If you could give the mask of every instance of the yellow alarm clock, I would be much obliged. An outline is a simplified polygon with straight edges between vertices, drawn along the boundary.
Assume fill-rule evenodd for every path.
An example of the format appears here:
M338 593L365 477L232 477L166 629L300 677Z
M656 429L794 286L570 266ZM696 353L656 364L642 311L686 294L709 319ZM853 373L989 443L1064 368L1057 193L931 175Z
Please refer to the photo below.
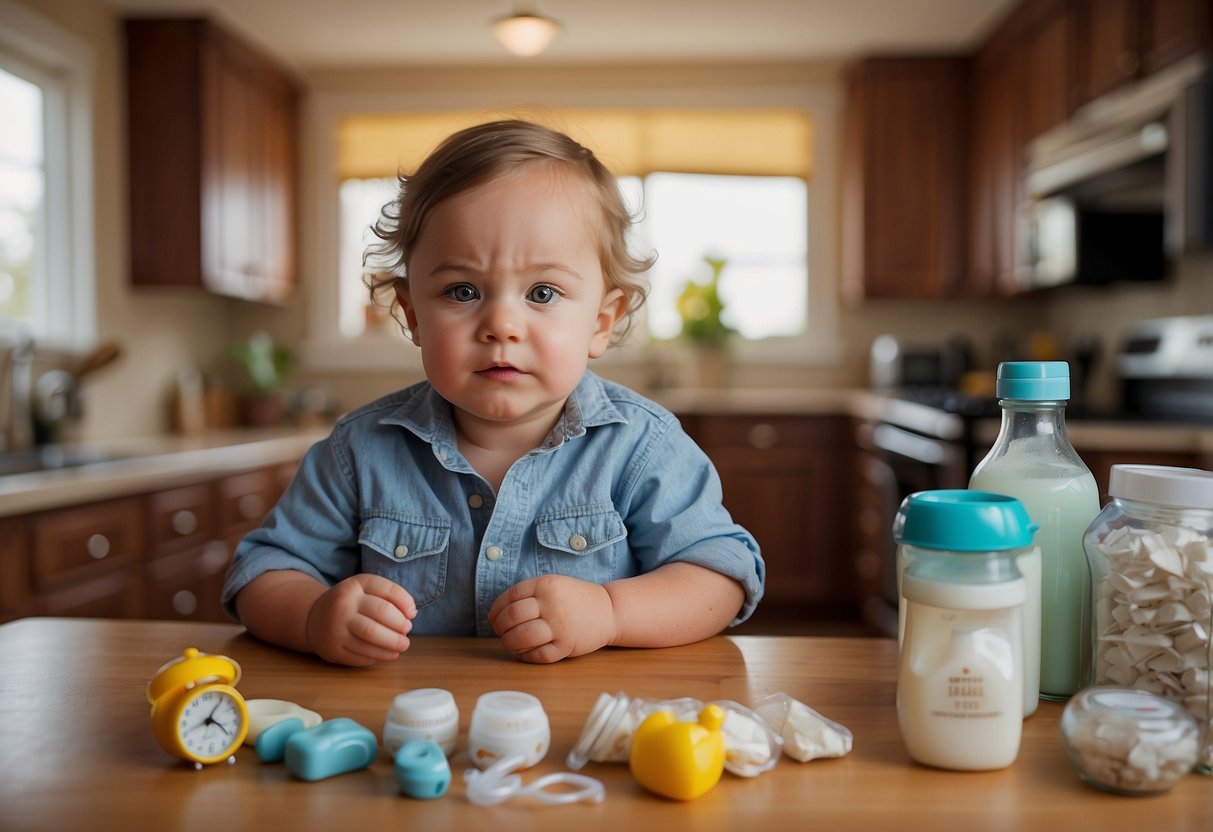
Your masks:
M169 754L194 763L196 768L224 761L235 763L234 754L244 740L249 727L248 713L244 699L234 687L241 675L240 664L225 656L205 654L191 647L159 669L148 684L147 697L152 704L151 717L153 732L157 741Z

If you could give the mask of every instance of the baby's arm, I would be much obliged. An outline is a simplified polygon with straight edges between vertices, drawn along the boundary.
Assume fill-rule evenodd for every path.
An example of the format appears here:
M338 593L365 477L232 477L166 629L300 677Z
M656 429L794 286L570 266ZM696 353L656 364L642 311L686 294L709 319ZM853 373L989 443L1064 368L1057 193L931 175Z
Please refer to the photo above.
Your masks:
M277 570L264 573L245 586L236 597L235 603L241 620L252 634L267 641L304 652L313 652L330 662L358 666L394 660L409 647L408 635L417 608L410 594L397 584L381 576L357 574L331 587L304 573L290 570Z
M558 575L541 576L518 583L498 597L489 612L489 620L505 648L527 662L548 663L592 652L604 646L649 647L673 646L697 641L718 633L736 617L746 596L738 581L707 568L687 562L671 562L645 574L600 585Z

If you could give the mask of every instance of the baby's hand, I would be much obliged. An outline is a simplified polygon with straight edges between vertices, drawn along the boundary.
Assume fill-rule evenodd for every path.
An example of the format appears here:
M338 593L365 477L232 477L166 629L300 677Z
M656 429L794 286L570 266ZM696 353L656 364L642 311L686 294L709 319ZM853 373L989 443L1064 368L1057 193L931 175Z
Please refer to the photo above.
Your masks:
M558 575L546 575L516 583L497 598L488 613L489 622L505 648L526 662L551 663L566 657L584 655L612 642L616 630L611 596L603 586Z
M314 602L308 615L307 634L313 651L322 658L335 663L360 666L394 660L409 647L408 634L417 611L413 597L399 585L381 576L366 574L358 574L342 581L329 589Z

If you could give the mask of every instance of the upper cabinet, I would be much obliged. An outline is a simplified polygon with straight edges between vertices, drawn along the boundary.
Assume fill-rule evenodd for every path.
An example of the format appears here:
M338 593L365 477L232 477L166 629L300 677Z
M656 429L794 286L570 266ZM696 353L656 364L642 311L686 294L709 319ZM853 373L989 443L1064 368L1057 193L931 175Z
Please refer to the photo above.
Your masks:
M281 302L290 295L296 282L297 90L285 72L206 19L135 19L126 20L132 282L137 285L196 286L217 294L256 301Z
M1086 103L1134 79L1142 77L1196 52L1209 49L1211 37L1211 0L1075 0L1078 14L1078 47L1079 103Z
M964 146L966 60L957 58L876 58L860 62L850 75L842 176L843 256L843 284L848 299L925 298L951 297L959 291L964 269Z

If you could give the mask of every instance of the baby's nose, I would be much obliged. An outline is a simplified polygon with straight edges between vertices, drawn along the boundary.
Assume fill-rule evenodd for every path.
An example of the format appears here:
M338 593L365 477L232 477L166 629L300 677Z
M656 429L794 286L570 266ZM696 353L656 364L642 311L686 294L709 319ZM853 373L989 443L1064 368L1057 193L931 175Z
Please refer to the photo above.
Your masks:
M524 328L515 305L505 301L501 301L486 305L481 327L481 336L484 340L493 341L516 341L521 339Z

